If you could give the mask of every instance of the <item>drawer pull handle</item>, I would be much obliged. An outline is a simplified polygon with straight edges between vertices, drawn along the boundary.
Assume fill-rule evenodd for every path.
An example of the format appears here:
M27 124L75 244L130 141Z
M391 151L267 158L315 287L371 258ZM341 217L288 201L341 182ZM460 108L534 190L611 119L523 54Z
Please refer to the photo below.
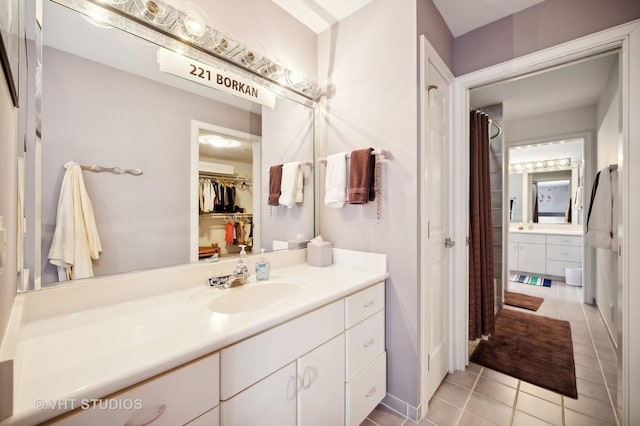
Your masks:
M296 394L296 381L294 377L290 376L288 381L287 388L287 400L291 401L295 398Z
M311 374L308 367L305 367L303 374L302 385L303 389L308 389L311 385Z
M366 348L372 346L375 342L375 341L372 337L370 340L363 344L363 347Z
M125 423L124 426L144 426L149 425L156 421L156 420L162 416L166 409L166 404L162 404L150 413L139 413ZM140 420L141 417L146 414L147 415L151 415L152 417L148 419L144 420ZM151 409L147 411L152 411Z
M375 386L371 388L365 395L366 398L367 396L367 398L374 395L376 392L376 388Z
M363 305L363 308L368 308L375 305L375 301L374 300L370 300L369 302Z

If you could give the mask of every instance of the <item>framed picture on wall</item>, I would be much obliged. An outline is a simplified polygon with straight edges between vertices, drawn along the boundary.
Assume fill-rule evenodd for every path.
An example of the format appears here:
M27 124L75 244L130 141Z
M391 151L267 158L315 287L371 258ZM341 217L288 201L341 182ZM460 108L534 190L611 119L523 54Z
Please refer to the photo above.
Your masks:
M20 0L2 0L0 3L0 61L14 106L18 107L18 86L19 52Z

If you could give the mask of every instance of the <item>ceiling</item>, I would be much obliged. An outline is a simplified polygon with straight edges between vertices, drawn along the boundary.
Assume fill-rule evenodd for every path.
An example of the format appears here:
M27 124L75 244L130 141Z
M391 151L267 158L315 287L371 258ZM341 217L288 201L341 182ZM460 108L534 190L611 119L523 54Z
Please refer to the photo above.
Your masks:
M503 121L513 120L536 116L596 104L604 88L613 65L618 60L618 55L611 53L606 54L542 72L488 85L470 91L470 106L476 108L502 103L503 107Z
M445 21L451 32L454 38L498 20L540 3L545 0L432 0Z
M454 37L456 37L540 3L545 0L432 0L442 16ZM315 32L319 33L323 31L372 2L374 0L271 0Z

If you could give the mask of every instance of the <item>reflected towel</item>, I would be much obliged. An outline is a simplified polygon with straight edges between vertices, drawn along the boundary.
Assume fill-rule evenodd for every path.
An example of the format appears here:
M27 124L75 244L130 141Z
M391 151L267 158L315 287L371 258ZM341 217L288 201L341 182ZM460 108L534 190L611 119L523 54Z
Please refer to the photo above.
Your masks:
M269 172L269 190L268 205L273 206L279 206L279 199L281 192L281 184L283 168L282 164L270 167Z
M48 256L50 262L58 267L58 273L59 281L65 281L71 279L80 279L94 276L92 259L98 259L102 248L95 221L92 205L85 187L80 165L74 162L69 162L65 164L66 171L64 175L59 198L55 229L52 244Z
M300 168L300 161L291 162L285 163L282 168L281 190L281 194L279 198L279 204L287 207L292 208L296 202L300 202L303 200L297 201L298 196L302 198L302 189L299 180L301 180L302 176Z
M346 152L342 152L327 156L327 164L325 182L325 206L333 208L340 208L344 206L346 199Z
M363 204L369 202L369 194L371 183L371 171L370 162L373 156L371 154L372 148L368 148L364 149L356 150L351 153L349 175L349 186L348 191L350 204Z

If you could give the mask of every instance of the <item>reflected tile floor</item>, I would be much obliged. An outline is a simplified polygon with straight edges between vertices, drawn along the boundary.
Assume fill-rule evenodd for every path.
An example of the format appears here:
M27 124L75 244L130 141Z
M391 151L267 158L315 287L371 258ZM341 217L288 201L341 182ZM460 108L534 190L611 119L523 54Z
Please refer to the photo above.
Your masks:
M615 351L596 307L582 304L580 300L581 289L555 281L550 288L510 282L506 289L546 299L536 314L570 321L571 325L578 393L578 399L569 398L476 364L471 363L464 372L459 371L448 375L438 389L430 402L427 417L416 423L382 405L373 410L360 426L472 426L497 425L522 426L551 425L576 426L619 425L615 405L617 392Z

